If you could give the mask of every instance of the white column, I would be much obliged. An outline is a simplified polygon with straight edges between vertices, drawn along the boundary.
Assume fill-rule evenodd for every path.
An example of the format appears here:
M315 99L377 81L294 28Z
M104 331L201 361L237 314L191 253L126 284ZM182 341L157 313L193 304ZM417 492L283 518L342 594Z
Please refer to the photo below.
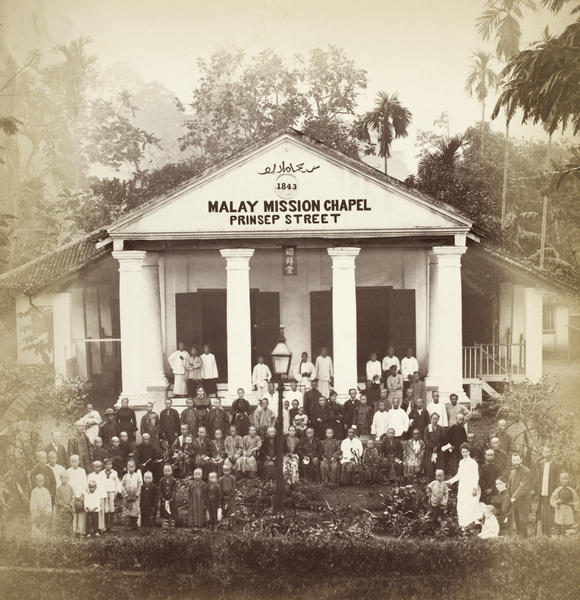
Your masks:
M144 303L145 289L142 262L146 255L146 251L115 251L111 254L119 263L119 291L122 377L122 392L121 396L129 398L130 405L141 405L146 394L146 362L144 358L144 352L146 337L144 333Z
M440 357L438 350L439 344L440 321L437 317L438 313L438 280L437 257L432 251L429 255L429 302L428 311L429 315L428 330L428 359L426 385L429 391L434 391L439 389Z
M340 400L345 400L348 396L348 390L352 387L357 388L357 328L355 270L355 260L360 252L360 248L352 247L329 248L328 253L332 260L332 297L333 341L334 387Z
M524 287L525 306L524 327L524 336L526 347L526 377L533 383L537 383L542 376L542 346L543 342L542 325L542 309L543 299L541 289L530 287Z
M242 388L246 391L246 400L253 396L252 392L251 375L252 370L251 359L251 328L249 262L254 253L254 249L224 249L219 251L226 260L227 282L227 346L228 368L228 388L227 401L233 401L237 396L237 389Z
M71 293L57 293L53 295L53 307L54 355L54 366L57 376L61 375L67 376L67 359L71 357Z
M450 394L457 393L460 402L470 403L463 389L462 364L462 295L461 272L461 257L466 251L466 246L440 246L434 247L430 255L430 266L434 273L430 277L430 301L433 300L434 306L430 307L430 323L429 364L429 376L433 360L435 370L433 379L438 380L438 388L442 401L448 402Z
M146 373L146 384L147 388L159 389L163 391L167 388L168 382L164 372L164 365L162 339L160 286L159 279L159 254L147 252L142 262L144 286L143 305L143 316L144 354Z

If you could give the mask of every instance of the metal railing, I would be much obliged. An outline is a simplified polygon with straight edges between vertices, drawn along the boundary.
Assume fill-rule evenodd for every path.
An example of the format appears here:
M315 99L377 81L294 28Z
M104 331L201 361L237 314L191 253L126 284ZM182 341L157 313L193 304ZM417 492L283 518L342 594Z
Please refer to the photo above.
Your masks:
M525 376L526 362L525 340L519 343L505 344L481 344L473 346L463 347L463 379L487 378L502 379L510 379L515 376Z

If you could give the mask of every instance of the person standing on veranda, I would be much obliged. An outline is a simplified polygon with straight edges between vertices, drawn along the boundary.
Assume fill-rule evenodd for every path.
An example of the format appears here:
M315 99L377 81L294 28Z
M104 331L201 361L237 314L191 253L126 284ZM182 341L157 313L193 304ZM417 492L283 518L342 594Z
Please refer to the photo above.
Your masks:
M405 395L406 391L410 386L413 379L413 375L415 372L419 372L419 365L417 359L413 355L413 349L408 347L405 357L401 361L401 367L400 372L403 379L404 384L403 389L403 395Z
M257 393L257 398L260 400L264 398L268 385L272 378L272 374L268 366L264 361L264 356L260 355L258 358L258 362L254 367L252 374L252 382L253 388Z
M327 347L321 347L321 353L317 358L315 364L316 377L317 377L319 385L319 393L326 398L328 398L330 393L330 388L333 384L333 375L334 375L332 358L328 354Z
M300 387L300 392L305 393L311 389L311 384L312 380L316 379L316 370L314 364L308 360L308 353L304 352L301 355L301 360L294 371L294 376Z
M377 353L371 353L369 359L366 364L366 392L369 403L374 406L374 405L379 399L381 379L382 374L381 363L377 359Z
M383 358L382 363L383 378L386 382L386 378L390 375L390 369L393 364L396 368L395 373L400 372L401 367L399 359L394 355L394 349L392 345L388 347L387 355Z
M198 388L202 381L202 363L201 358L198 356L196 347L192 347L189 356L185 362L187 387L188 391L188 397L194 397Z
M209 345L205 345L203 354L201 356L202 365L201 369L202 379L202 384L206 394L209 396L213 396L217 397L217 389L218 369L215 356L211 353Z
M183 342L179 342L177 350L168 356L168 362L174 375L173 395L176 397L186 397L188 393L186 378L186 362L189 357L189 353L185 349Z

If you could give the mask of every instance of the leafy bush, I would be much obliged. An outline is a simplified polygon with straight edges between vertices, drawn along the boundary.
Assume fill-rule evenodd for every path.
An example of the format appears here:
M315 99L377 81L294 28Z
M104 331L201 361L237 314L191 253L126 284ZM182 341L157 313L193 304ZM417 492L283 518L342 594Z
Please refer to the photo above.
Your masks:
M542 378L538 383L534 384L528 381L517 383L507 386L502 394L481 404L479 408L483 415L494 421L505 419L508 423L508 431L514 439L516 445L524 454L524 462L531 468L537 463L544 445L550 445L553 449L555 459L576 476L576 481L580 475L580 438L577 433L577 414L563 411L561 405L554 400L557 388L548 384L546 378Z
M91 392L92 388L91 383L80 377L71 378L67 377L61 378L57 384L54 368L50 365L23 365L11 360L0 363L0 416L22 392L30 389L34 390L36 397L27 414L27 419L36 422L45 417L49 417L55 420L57 424L73 424L78 418L84 414L84 405L92 400Z
M438 523L433 522L428 510L428 498L424 488L417 485L395 486L391 491L379 494L382 499L383 510L377 519L377 528L400 539L412 537L430 537L436 539L440 539L448 537L470 537L479 531L480 527L476 525L463 529L458 526L456 516L456 495L453 489L450 490L447 512Z

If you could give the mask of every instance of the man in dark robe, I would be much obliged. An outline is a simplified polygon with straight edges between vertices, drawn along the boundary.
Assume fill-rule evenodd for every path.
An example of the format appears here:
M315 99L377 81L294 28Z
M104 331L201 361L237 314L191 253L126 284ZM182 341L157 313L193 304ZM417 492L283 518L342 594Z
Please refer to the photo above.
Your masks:
M277 444L276 431L275 427L269 427L267 433L259 451L261 471L262 471L262 478L266 480L269 479L274 479L276 475L275 463L277 455Z
M197 412L194 407L194 403L193 399L189 398L186 401L186 408L181 412L180 419L181 425L187 425L188 431L193 437L197 437L198 425L198 419Z
M320 480L320 463L322 455L322 447L321 443L314 435L314 429L309 427L306 431L306 435L302 438L298 447L298 453L303 470L304 476L308 479L318 481Z
M474 459L480 466L484 463L484 455L482 449L476 444L475 437L474 433L471 432L467 434L467 442L470 447L470 457Z
M73 455L79 455L79 466L84 469L87 474L91 472L92 456L92 446L87 436L84 432L85 427L83 421L78 421L75 425L75 435L68 440L68 453L69 457Z
M360 401L356 399L357 391L354 387L349 390L349 399L345 401L345 402L342 408L343 421L342 422L344 433L340 439L344 438L348 429L352 428L354 424L355 412L357 408L360 404Z
M153 410L153 402L147 402L146 407L146 412L141 419L140 426L140 432L142 437L147 432L150 436L152 445L158 448L159 442L159 431L160 427L159 416Z
M410 410L409 415L410 426L408 431L410 435L414 429L419 429L419 438L423 440L424 436L424 432L430 421L430 417L428 412L424 406L424 400L418 397L415 401L415 406Z
M230 418L228 414L221 406L221 400L218 398L213 398L213 406L208 415L208 436L211 440L215 439L215 431L218 429L223 432L227 432L229 428Z
M395 481L399 481L403 473L403 446L400 440L395 438L395 429L389 428L386 433L381 437L382 447L379 451L379 455L381 459L380 464L380 469L384 474L387 481L391 480L391 472L393 468Z
M510 475L508 485L508 491L511 497L513 512L513 516L518 534L524 537L528 537L528 517L531 510L531 498L532 478L531 471L522 464L522 460L519 453L512 453L512 462L513 468Z
M314 378L311 383L312 388L306 392L305 392L303 400L304 412L311 418L313 409L318 406L318 401L321 395L318 389L318 381Z
M172 402L171 398L166 398L165 403L166 408L161 411L160 416L160 427L159 434L161 440L166 442L170 449L173 444L180 431L180 421L178 412L172 408Z
M198 427L202 426L206 428L206 432L209 425L209 413L211 406L211 399L206 394L203 387L199 385L197 392L197 396L193 397L195 411L197 416Z
M116 420L115 412L111 407L105 411L105 423L102 424L99 429L99 436L103 442L103 446L108 450L111 446L111 439L114 437L120 437L121 430L119 425Z
M452 446L451 452L445 452L447 465L446 466L446 472L448 476L453 476L457 473L459 462L461 459L461 445L467 441L467 434L464 427L464 415L460 413L456 417L456 422L447 429L445 441Z
M485 454L485 464L480 469L480 476L479 483L481 491L481 501L486 504L491 504L492 501L498 493L495 483L497 478L502 476L501 467L495 463L495 453L493 449L488 449Z
M138 467L143 476L148 471L152 472L153 480L156 484L161 476L161 463L158 451L151 443L151 436L146 432L142 437L142 442L134 448L135 459Z

